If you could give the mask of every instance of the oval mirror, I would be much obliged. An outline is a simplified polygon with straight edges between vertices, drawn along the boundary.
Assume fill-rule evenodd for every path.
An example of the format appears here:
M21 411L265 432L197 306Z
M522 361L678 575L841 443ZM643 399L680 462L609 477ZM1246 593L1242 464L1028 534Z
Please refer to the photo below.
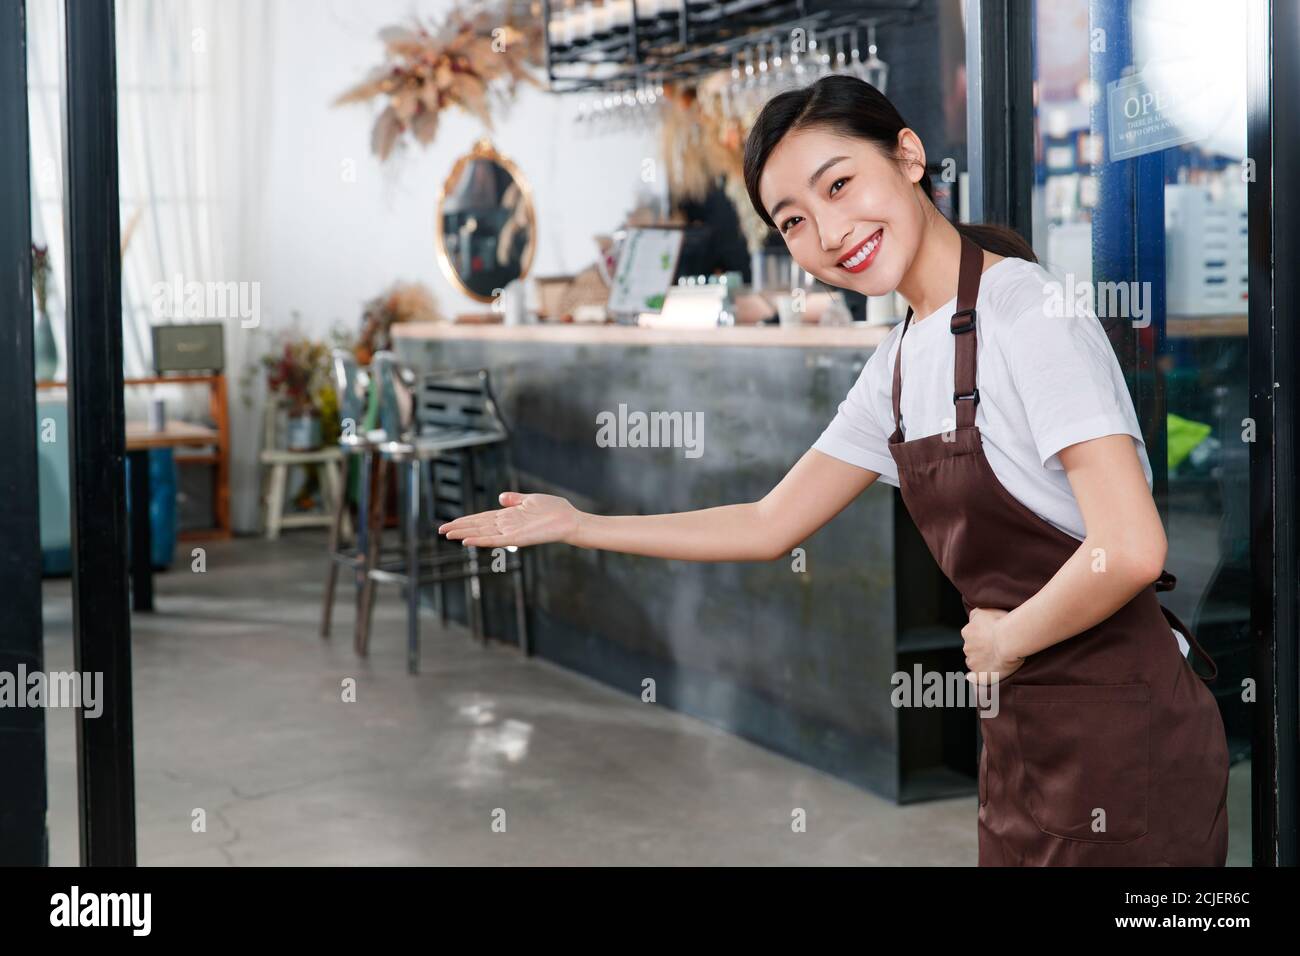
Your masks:
M484 138L456 162L441 191L436 216L436 238L439 262L446 276L466 294L479 301L491 302L510 281L527 276L535 248L536 227L531 192L514 163L497 153L489 141Z

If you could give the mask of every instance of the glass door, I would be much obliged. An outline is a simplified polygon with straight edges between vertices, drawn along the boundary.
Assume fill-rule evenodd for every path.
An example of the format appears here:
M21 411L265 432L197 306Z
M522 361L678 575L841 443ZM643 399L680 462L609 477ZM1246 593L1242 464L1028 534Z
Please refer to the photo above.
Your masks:
M1153 491L1166 523L1169 550L1166 564L1178 585L1159 599L1187 623L1219 667L1212 687L1224 720L1233 762L1229 786L1230 866L1252 863L1252 746L1258 730L1259 640L1252 626L1252 593L1272 568L1257 567L1260 539L1252 535L1251 462L1270 439L1251 416L1251 361L1263 339L1252 336L1250 300L1250 230L1271 228L1271 214L1251 220L1247 192L1259 173L1247 147L1248 85L1252 61L1251 11L1268 10L1268 3L1226 4L1212 0L1054 0L1010 7L970 0L982 33L970 41L982 56L973 80L983 101L973 122L972 141L979 137L972 174L982 176L971 218L1010 224L1029 237L1042 264L1059 280L1064 301L1088 305L1109 333L1137 408L1153 472Z

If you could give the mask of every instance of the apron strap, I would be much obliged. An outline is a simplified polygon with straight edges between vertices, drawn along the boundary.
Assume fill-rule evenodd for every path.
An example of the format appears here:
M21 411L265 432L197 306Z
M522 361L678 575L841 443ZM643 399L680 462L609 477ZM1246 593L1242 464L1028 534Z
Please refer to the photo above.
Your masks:
M957 428L973 428L975 421L975 408L979 400L976 382L977 358L975 326L976 322L976 305L983 263L983 250L967 236L961 235L962 246L956 311L950 321L950 330L955 337L954 394Z
M955 337L954 394L957 427L966 428L973 427L975 420L975 408L979 399L976 383L976 337L975 333L976 306L983 264L983 250L967 236L962 235L960 267L958 281L957 308L950 321L950 330ZM914 312L909 306L895 354L892 387L892 403L895 427L893 441L902 441L903 433L901 414L901 365L902 343Z
M1197 674L1205 683L1212 682L1217 676L1218 671L1216 663L1200 644L1192 630L1188 627L1169 609L1161 604L1157 604L1169 624L1183 634L1190 647L1209 667L1209 675ZM1196 672L1194 665L1192 672Z
M1173 612L1161 605L1161 610L1170 624L1183 634L1192 650L1208 664L1210 671L1208 676L1197 674L1206 682L1212 681L1217 675L1217 666L1213 659L1204 649L1196 638L1194 634ZM1175 590L1177 580L1174 575L1166 570L1162 570L1161 574L1153 584L1155 592Z
M902 429L900 403L901 389L901 375L900 366L902 346L902 342L913 315L913 309L909 307L906 314L903 330L900 335L894 364L892 388L892 403L895 426L894 441L902 441Z

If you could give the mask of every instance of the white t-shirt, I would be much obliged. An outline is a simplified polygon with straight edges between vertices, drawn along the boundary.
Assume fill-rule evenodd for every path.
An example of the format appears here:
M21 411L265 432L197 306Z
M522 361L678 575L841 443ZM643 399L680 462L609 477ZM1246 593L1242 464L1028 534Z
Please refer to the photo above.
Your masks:
M1049 294L1060 282L1038 264L1006 257L982 274L977 303L977 383L980 399L974 412L985 455L996 477L1018 501L1056 527L1080 541L1086 535L1085 523L1057 452L1071 444L1116 433L1132 436L1150 488L1153 474L1136 415L1117 357L1095 314L1065 314L1047 305L1062 300ZM900 322L873 352L834 418L812 446L821 452L878 473L881 481L898 486L897 468L887 445L894 428L891 392L894 357L903 338L901 410L905 441L952 430L956 425L953 399L955 350L949 320L956 307L955 297L928 317L912 319L904 338ZM1189 647L1184 636L1174 631L1184 655Z

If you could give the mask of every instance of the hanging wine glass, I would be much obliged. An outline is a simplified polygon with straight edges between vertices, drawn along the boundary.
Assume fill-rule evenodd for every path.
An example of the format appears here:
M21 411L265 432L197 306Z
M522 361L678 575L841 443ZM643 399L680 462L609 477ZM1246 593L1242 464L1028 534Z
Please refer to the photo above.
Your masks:
M810 32L809 52L815 73L816 79L829 75L831 72L830 56L825 44L820 41L814 32Z
M598 99L597 128L603 134L608 133L612 124L613 114L616 97L611 93L607 93Z
M736 99L738 95L741 75L739 65L738 53L733 53L731 59L731 67L728 81L721 85L720 94L720 104L722 116L727 120L733 120L739 116L739 111Z
M639 112L640 124L643 128L652 129L656 127L660 121L662 110L661 98L652 79L647 76L637 90L637 98L640 105Z
M627 130L634 129L638 119L639 105L634 88L628 87L623 90L620 100L620 104L622 108L619 112L620 128Z
M647 77L645 92L646 107L644 112L646 129L655 129L661 124L663 112L663 103L662 98L657 89L657 82Z
M775 35L771 41L772 47L771 74L774 94L783 91L791 86L788 58L782 57L780 37Z
M773 37L766 45L759 45L763 52L760 64L760 82L759 86L760 102L760 107L783 89L780 67L781 59L779 49L779 41Z
M758 106L757 73L754 61L755 54L752 49L747 48L743 53L745 62L743 70L744 76L742 84L742 116L748 119L756 113Z
M758 59L757 74L757 80L755 86L756 93L760 101L764 101L769 91L771 77L769 76L770 65L764 42L759 42L756 47Z
M868 21L868 58L862 64L863 74L862 78L875 87L883 94L886 90L889 68L887 64L878 57L874 21Z

